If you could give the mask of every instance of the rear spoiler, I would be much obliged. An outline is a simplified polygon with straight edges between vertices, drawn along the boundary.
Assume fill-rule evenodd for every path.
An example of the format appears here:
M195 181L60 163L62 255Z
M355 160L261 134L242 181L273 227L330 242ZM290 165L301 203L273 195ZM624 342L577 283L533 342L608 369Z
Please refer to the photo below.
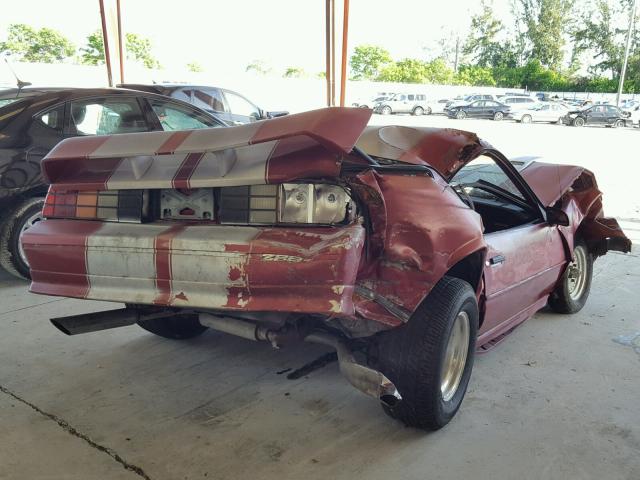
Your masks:
M286 116L235 127L171 132L154 132L68 138L56 145L42 161L44 181L62 188L93 189L135 188L188 188L202 186L267 183L271 181L285 181L291 176L338 175L340 165L334 156L350 153L371 116L371 111L367 109L333 107ZM191 180L195 173L195 185L188 181L186 186L176 187L175 180ZM303 159L295 160L296 152L306 151Z

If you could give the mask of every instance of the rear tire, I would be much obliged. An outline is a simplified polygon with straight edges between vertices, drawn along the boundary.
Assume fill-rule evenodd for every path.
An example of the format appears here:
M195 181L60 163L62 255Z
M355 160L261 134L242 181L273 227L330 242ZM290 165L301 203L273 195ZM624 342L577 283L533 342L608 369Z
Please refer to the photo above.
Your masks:
M208 328L200 324L197 315L175 315L177 316L159 318L137 322L140 327L147 331L168 339L181 340L193 338L200 335L205 332Z
M403 399L395 407L382 406L387 414L409 426L429 430L437 430L444 426L455 416L465 395L473 365L478 324L478 308L474 291L468 283L454 277L443 277L405 325L378 335L376 357L372 363L393 382Z
M494 121L500 121L504 118L504 114L502 112L498 111L499 112L495 112L493 118Z
M44 203L43 198L38 197L24 200L8 211L0 226L0 264L6 271L19 278L26 279L30 279L30 272L28 263L23 250L20 245L20 237L26 230L42 219L41 213Z
M588 251L586 243L582 240L576 237L574 248L574 259L567 267L559 283L549 297L549 305L556 313L570 314L578 312L584 307L589 295L592 281L593 267L593 255Z
M532 119L531 115L523 115L523 116L521 119L521 123L527 124L532 123Z

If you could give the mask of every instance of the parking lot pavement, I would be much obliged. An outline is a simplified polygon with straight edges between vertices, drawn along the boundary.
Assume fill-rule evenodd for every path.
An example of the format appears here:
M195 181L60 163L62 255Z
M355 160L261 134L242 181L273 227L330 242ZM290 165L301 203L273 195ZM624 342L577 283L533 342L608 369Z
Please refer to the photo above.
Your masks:
M160 339L134 326L67 338L48 323L48 317L114 308L112 304L57 299L27 294L27 284L0 273L0 478L49 479L53 478L248 479L316 478L419 479L430 478L633 479L640 470L640 412L638 372L640 356L640 320L637 315L637 285L640 278L640 251L631 255L611 254L597 261L591 297L583 311L570 317L543 312L516 330L505 342L478 358L469 391L459 414L448 427L432 435L407 428L384 416L378 405L349 386L334 363L298 380L289 380L280 372L300 367L325 352L320 346L306 345L280 350L211 331L186 343Z

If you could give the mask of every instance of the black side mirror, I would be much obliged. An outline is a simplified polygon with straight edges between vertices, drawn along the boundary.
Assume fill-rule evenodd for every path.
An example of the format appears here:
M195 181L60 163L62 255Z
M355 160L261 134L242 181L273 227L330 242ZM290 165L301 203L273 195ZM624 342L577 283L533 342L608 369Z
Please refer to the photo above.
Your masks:
M548 207L545 209L547 218L547 222L551 225L569 226L570 224L569 218L567 214L562 210L558 208L552 207Z

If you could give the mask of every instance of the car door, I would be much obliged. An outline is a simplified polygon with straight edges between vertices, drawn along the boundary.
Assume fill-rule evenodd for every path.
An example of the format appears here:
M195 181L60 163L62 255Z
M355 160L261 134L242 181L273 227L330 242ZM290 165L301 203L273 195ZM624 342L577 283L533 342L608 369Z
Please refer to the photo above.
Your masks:
M620 112L616 107L612 106L606 106L604 107L605 111L605 120L606 124L611 125L619 119L623 117L622 116Z
M559 228L546 222L538 200L512 165L497 152L489 152L468 163L452 178L452 183L462 187L473 200L475 210L481 215L485 229L484 237L488 247L484 271L485 296L484 300L485 318L479 333L479 345L483 338L490 338L506 331L527 318L545 304L548 295L559 278L567 261ZM481 186L476 193L474 185ZM491 190L481 190L483 186Z
M232 125L239 125L249 123L262 119L263 116L261 110L255 105L244 97L234 92L228 90L224 90L223 95L228 112L229 111Z
M485 101L481 100L477 100L472 102L472 103L465 107L463 107L468 117L476 118L482 116L484 108Z
M540 107L534 114L534 118L536 121L545 122L552 121L554 113L553 108L554 106L546 104ZM557 120L557 117L554 119Z
M0 188L24 188L35 187L42 184L40 162L46 155L63 137L65 105L61 103L34 115L26 133L31 142L21 153L19 149L6 151L12 157L11 166L0 173Z
M501 110L500 108L500 104L497 102L490 100L485 100L484 103L484 107L482 111L480 116L484 118L493 118L494 115L496 111Z
M584 112L586 123L597 125L601 125L605 123L605 118L602 106L594 106Z

